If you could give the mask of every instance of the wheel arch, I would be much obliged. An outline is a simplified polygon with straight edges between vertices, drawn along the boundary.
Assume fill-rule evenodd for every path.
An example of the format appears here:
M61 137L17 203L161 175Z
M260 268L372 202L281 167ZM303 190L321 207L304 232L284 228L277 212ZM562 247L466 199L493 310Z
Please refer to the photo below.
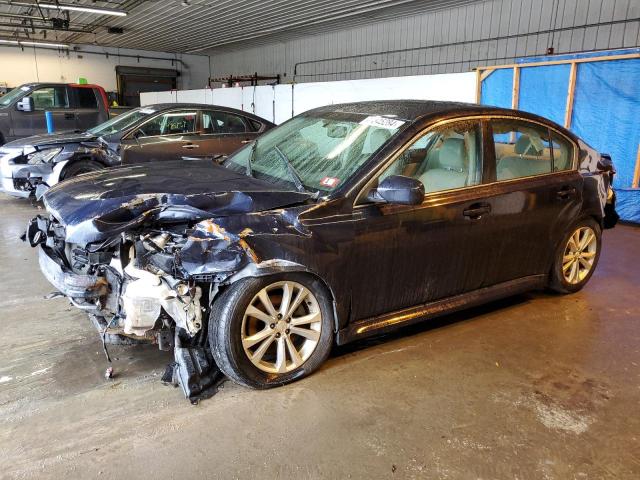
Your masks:
M326 291L331 301L334 318L334 332L338 331L340 327L340 323L335 292L328 282L316 272L301 264L281 259L273 259L259 264L251 263L225 280L221 285L227 287L247 277L262 277L285 273L303 273L308 275L319 281Z
M68 160L65 164L61 171L59 176L60 180L64 180L67 172L70 167L71 166L83 161L93 161L103 166L104 168L108 168L108 166L99 156L88 154L82 154L80 155L75 155Z

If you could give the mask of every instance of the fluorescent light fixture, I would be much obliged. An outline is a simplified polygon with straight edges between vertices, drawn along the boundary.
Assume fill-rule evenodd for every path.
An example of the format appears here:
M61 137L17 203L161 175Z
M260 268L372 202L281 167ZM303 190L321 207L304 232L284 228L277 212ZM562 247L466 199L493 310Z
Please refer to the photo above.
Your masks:
M94 7L75 5L65 4L39 3L39 8L58 10L76 11L83 12L117 16L128 16L126 11L108 8Z
M19 41L20 45L33 46L49 47L58 48L69 48L69 46L65 44L51 43L46 42L30 41Z
M16 40L0 39L0 44L4 44L20 46L50 47L51 48L63 48L68 49L69 47L68 45L64 44L53 43L36 41L24 40Z

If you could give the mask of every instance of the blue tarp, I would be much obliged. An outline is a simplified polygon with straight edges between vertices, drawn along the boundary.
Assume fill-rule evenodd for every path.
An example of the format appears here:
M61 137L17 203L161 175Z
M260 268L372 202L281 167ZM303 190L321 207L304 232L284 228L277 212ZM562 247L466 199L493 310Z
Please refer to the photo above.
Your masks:
M481 103L487 105L506 108L511 108L512 104L513 74L513 69L500 69L495 71L483 81L481 93Z
M570 70L570 65L559 65L523 68L520 72L520 78L519 109L528 112L532 112L552 120L561 125L564 123L565 110Z
M600 152L609 153L613 159L617 172L614 184L618 199L618 212L623 220L640 223L640 190L631 188L633 173L640 143L640 59L627 59L606 61L578 63L571 126L571 130ZM521 67L520 74L519 108L546 117L560 124L564 123L570 68L570 64ZM483 81L481 100L483 104L507 107L511 105L513 77L512 69L496 70ZM567 60L635 53L640 53L640 48L621 50L520 59L515 63L534 63L561 60Z

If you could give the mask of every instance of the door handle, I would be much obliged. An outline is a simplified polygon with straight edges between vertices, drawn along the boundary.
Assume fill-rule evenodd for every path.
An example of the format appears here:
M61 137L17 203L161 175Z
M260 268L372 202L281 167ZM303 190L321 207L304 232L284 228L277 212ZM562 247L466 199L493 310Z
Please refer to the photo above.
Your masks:
M242 139L241 144L246 144L251 143L254 141L251 139L245 139L247 140L243 140Z
M562 200L566 200L572 197L576 194L576 188L574 187L566 186L559 190L556 194L558 199Z
M471 205L463 211L463 215L468 218L474 220L480 219L483 216L491 212L491 205L486 203L476 203Z
M199 148L199 145L197 144L190 143L188 144L182 145L182 148L188 149L192 149Z
M71 119L75 118L75 114L71 113L65 113L64 118L67 119Z

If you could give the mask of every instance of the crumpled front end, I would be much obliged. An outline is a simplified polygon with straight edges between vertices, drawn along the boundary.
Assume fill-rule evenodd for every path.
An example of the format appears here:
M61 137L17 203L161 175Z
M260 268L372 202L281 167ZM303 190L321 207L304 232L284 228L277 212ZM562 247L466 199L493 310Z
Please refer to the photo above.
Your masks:
M63 177L63 173L68 164L77 160L90 159L105 165L114 165L119 163L119 157L113 152L97 145L72 143L68 144L37 147L12 148L0 150L0 171L3 191L15 197L27 198L35 194L38 199L51 187L57 184Z
M262 233L274 234L292 226L278 214L247 214L241 222L227 218L202 220L195 223L181 222L162 225L153 222L137 229L117 233L113 237L87 244L70 243L68 228L53 217L38 216L30 222L26 235L28 242L39 249L40 266L44 275L59 293L68 297L74 305L101 319L104 334L155 343L162 349L174 351L174 360L164 379L179 384L188 398L198 398L218 377L211 372L215 365L206 347L209 309L219 289L234 280L240 272L251 271L253 275L262 268L274 268L274 261L263 262L246 240L256 233L250 228L226 230L221 224L254 223L262 225ZM294 228L288 228L292 233L303 234Z

